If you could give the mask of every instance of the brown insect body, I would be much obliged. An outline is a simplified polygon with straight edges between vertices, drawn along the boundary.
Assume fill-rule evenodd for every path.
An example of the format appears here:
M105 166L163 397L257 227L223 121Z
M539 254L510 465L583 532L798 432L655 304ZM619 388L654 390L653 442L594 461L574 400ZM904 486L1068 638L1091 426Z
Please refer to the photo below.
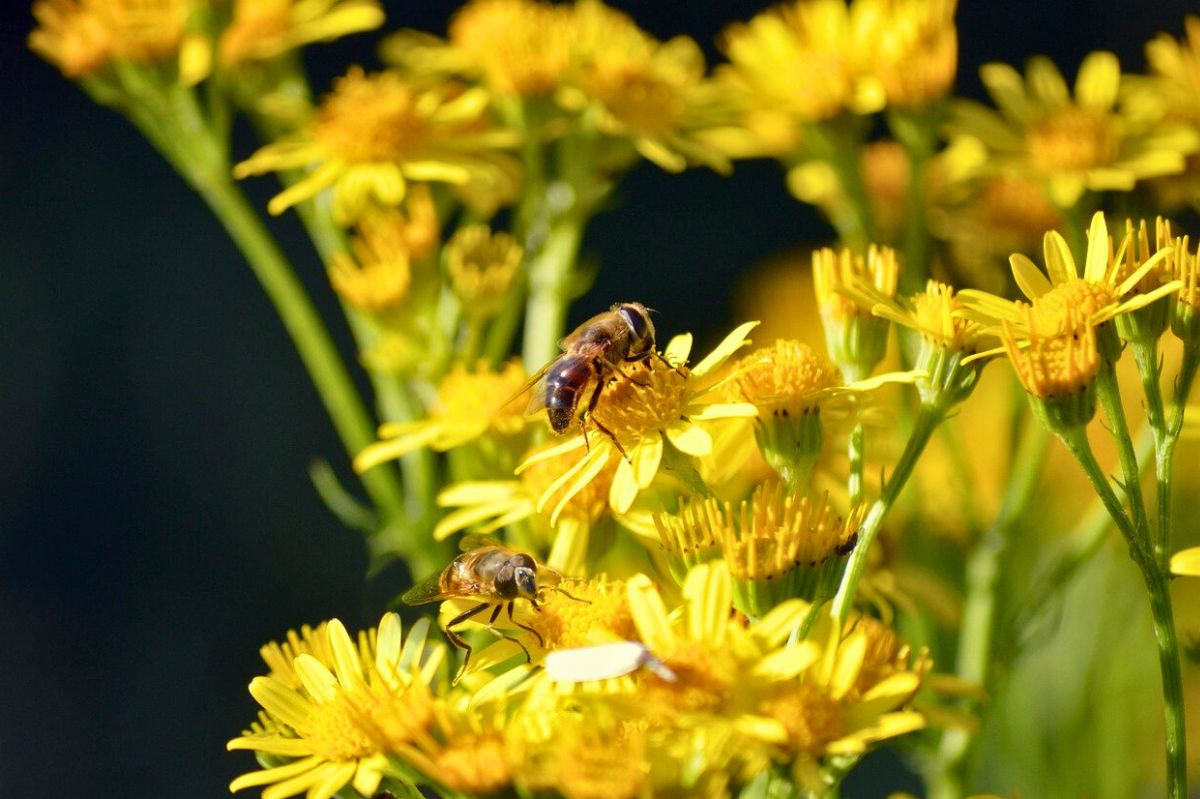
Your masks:
M539 372L534 379L543 381L530 404L530 411L544 408L551 426L556 433L563 433L581 417L586 418L595 407L607 380L614 372L623 374L622 364L641 362L655 354L655 332L649 309L638 302L615 303L610 309L587 320L561 342L562 354ZM583 414L578 413L581 406L585 408ZM600 427L611 438L612 434Z

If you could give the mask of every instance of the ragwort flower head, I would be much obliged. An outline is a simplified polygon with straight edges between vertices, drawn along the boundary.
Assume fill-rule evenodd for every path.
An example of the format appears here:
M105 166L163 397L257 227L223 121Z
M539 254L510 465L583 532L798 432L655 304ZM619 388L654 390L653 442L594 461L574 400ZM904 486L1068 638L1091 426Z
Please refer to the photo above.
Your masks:
M481 89L471 89L447 83L424 88L391 71L369 74L356 66L335 82L333 91L324 101L311 125L296 136L267 145L234 168L237 177L312 167L311 172L271 200L267 209L275 215L332 187L334 218L344 225L355 220L373 203L392 208L404 199L410 181L439 182L461 187L477 184L494 188L510 180L515 166L499 148L509 145L511 137L491 124L487 94Z
M759 105L780 109L805 122L828 120L847 110L858 114L879 111L885 104L884 91L869 69L875 45L876 24L862 2L849 5L842 0L796 0L766 10L745 23L731 25L723 34L722 47L730 62L722 71L726 79L743 88Z
M501 695L484 702L476 702L468 691L455 691L430 703L431 717L422 734L395 747L394 752L418 769L436 784L457 792L475 795L488 795L502 790L511 784L513 776L505 733L511 710L508 697Z
M33 12L38 24L29 37L28 43L31 49L44 59L54 65L67 77L73 79L82 78L99 70L109 62L112 54L112 34L92 4L74 0L42 0L33 5Z
M1021 303L1017 309L1024 322L1020 329L1006 321L1003 325L1001 340L1014 370L1031 399L1035 411L1053 430L1060 431L1081 426L1089 422L1095 414L1095 384L1102 362L1102 355L1096 330L1081 312L1070 306L1060 309L1039 309L1036 301L1032 307Z
M411 281L412 249L407 235L408 223L399 211L390 209L377 211L363 216L356 225L357 233L349 240L353 254L342 252L334 253L330 260L329 277L334 290L352 307L368 313L381 313L396 307L406 298Z
M872 245L865 255L854 253L849 247L836 251L830 248L823 248L813 253L813 279L828 352L849 379L860 380L869 374L885 355L889 326L886 320L872 316L869 307L862 307L846 290L863 285L884 297L894 297L899 279L899 268L895 252L891 248Z
M302 793L311 799L329 799L348 784L368 796L378 788L387 754L413 739L432 720L431 684L439 673L445 653L441 645L426 645L427 622L419 622L404 640L398 615L386 614L374 635L362 635L357 646L337 619L323 626L327 636L325 653L333 661L327 664L309 653L297 654L290 671L299 684L272 676L258 677L251 682L250 692L266 711L266 721L228 744L229 750L243 749L293 759L283 765L248 773L232 781L231 791L265 785L264 797L281 799Z
M564 443L526 459L518 468L518 474L539 462L585 447L587 453L550 488L561 493L558 502L568 501L599 475L610 460L617 463L608 502L618 514L628 511L640 491L648 487L658 473L666 445L685 455L703 458L713 453L713 439L704 425L712 420L754 416L758 411L749 404L718 401L717 390L731 378L719 368L746 343L746 335L758 322L748 322L736 328L707 356L691 370L684 366L691 349L691 334L673 338L662 357L650 357L638 364L627 364L596 390L603 392L592 412L582 422L580 433ZM549 488L538 503L549 502Z
M1176 127L1158 125L1156 121L1117 105L1121 70L1114 54L1098 51L1088 56L1079 68L1073 95L1056 66L1045 56L1030 59L1024 78L1011 66L995 63L983 66L981 77L998 108L998 112L976 103L962 100L956 110L955 131L980 139L994 155L989 164L994 170L1028 176L1042 183L1059 209L1073 207L1085 191L1130 190L1139 180L1183 171L1184 156L1197 148L1195 136Z
M1137 242L1130 231L1115 248L1103 212L1096 212L1088 229L1086 261L1081 275L1066 240L1056 231L1048 231L1044 238L1045 273L1027 257L1019 253L1012 255L1010 262L1017 285L1032 303L1032 307L975 290L965 289L958 295L969 317L982 325L987 332L999 333L1001 325L1007 326L1010 335L1018 336L1036 326L1041 337L1054 336L1084 327L1099 328L1101 353L1113 361L1120 352L1115 330L1105 324L1115 317L1135 311L1157 301L1178 289L1178 282L1165 283L1145 292L1133 291L1152 272L1159 269L1172 252L1170 248L1160 249L1135 263L1126 255Z
M234 0L231 21L222 32L218 45L218 57L221 68L234 69L249 63L272 59L311 43L334 40L346 35L378 28L384 21L384 13L377 0Z
M500 231L492 231L487 225L478 224L461 226L447 243L445 254L446 269L452 289L462 304L463 314L473 320L484 320L494 315L502 306L514 281L523 256L523 249L510 234Z
M958 43L954 19L957 0L856 0L856 4L864 7L864 14L874 17L878 30L872 73L882 85L889 107L908 108L926 106L944 96L953 84L957 68Z
M528 387L524 372L518 360L511 360L495 372L483 361L473 371L458 363L442 379L437 396L426 418L409 422L384 423L378 432L382 440L365 448L355 459L354 468L361 473L379 464L424 447L445 451L464 445L490 433L503 437L521 432L525 428L524 401L521 397Z
M1200 16L1188 15L1185 20L1185 39L1178 39L1166 33L1161 33L1145 46L1145 55L1150 68L1151 79L1138 87L1144 92L1153 95L1163 113L1170 116L1188 118L1195 122L1200 122Z

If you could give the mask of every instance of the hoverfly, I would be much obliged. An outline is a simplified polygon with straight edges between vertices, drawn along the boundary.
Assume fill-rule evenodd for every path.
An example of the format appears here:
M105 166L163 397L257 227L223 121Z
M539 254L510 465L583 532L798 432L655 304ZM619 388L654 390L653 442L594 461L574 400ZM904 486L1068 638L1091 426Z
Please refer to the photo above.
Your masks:
M612 440L624 455L623 449L613 433L591 417L609 377L615 372L637 385L643 385L622 370L622 364L642 362L655 355L677 371L656 349L655 330L648 307L636 302L615 303L607 312L594 316L579 326L560 343L562 353L534 376L531 383L542 382L529 405L529 413L545 409L551 428L557 433L562 434L579 418L589 418L593 425ZM586 408L581 415L577 411L586 398Z
M540 647L544 641L538 630L514 620L514 605L519 598L527 601L535 611L539 610L538 595L544 589L554 590L577 601L586 602L571 595L558 585L562 578L558 572L536 562L532 556L507 547L486 536L470 535L463 538L461 547L464 551L440 572L419 583L402 595L401 601L409 605L419 605L456 598L476 599L479 603L461 612L442 627L449 640L467 654L456 680L465 672L472 652L471 646L452 629L488 609L493 609L486 624L493 625L506 608L509 622L533 634ZM528 661L532 660L529 652L519 640L501 635L521 647Z

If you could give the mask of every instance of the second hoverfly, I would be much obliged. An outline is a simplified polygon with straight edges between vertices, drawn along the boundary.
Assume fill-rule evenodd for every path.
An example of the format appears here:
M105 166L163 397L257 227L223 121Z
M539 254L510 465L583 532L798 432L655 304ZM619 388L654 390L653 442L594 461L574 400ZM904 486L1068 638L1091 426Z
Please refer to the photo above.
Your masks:
M563 433L580 419L587 420L612 440L624 455L623 449L613 433L591 417L608 379L616 372L637 385L643 385L622 370L622 365L640 363L656 356L675 369L657 352L654 327L648 307L636 302L615 303L608 311L592 317L578 327L560 343L562 354L542 369L533 379L539 385L529 406L529 413L545 409L551 428L557 433Z
M514 605L517 600L527 601L534 610L539 610L538 597L542 590L552 590L584 603L558 586L562 578L558 572L536 562L532 556L504 546L485 536L472 535L464 538L461 546L465 550L440 572L417 584L400 598L407 605L419 605L456 598L477 599L477 604L465 610L441 627L453 644L467 653L459 677L466 671L472 651L471 646L453 629L488 609L493 610L486 623L490 627L505 609L510 623L532 634L540 646L544 646L544 640L538 631L514 619ZM519 640L500 635L518 644L525 652L527 660L531 660L529 652Z

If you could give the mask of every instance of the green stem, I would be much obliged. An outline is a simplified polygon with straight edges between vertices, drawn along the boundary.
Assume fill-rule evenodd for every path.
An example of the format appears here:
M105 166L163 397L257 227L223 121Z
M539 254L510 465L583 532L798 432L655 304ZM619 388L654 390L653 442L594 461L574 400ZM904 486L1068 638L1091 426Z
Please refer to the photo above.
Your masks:
M863 135L858 120L845 116L808 127L807 146L812 155L828 162L837 176L843 193L847 202L841 213L830 220L842 241L856 251L865 251L873 236L873 223L870 202L862 176L860 156Z
M1101 366L1097 381L1097 398L1104 411L1116 446L1125 490L1132 514L1132 518L1140 547L1149 548L1152 541L1148 518L1140 485L1140 470L1122 403L1113 363L1106 362Z
M909 294L923 290L931 271L930 256L931 241L926 221L925 179L930 158L935 150L938 128L946 113L945 104L937 104L928 108L908 111L897 110L887 114L887 120L891 131L904 148L909 161L910 171L906 194L905 227L903 243L904 263L900 275L900 288L902 293Z
M528 264L529 291L526 303L526 314L523 344L523 356L526 370L532 374L558 355L558 342L564 333L567 310L571 298L571 289L575 262L582 239L584 217L577 213L567 213L553 221L543 246Z
M1059 434L1084 469L1085 473L1128 542L1131 556L1140 571L1148 591L1160 665L1166 734L1167 795L1169 799L1184 799L1187 790L1186 735L1182 682L1177 639L1166 572L1159 567L1146 539L1140 538L1144 523L1130 522L1096 460L1087 440L1086 429L1081 426ZM1130 485L1131 493L1139 488L1135 481ZM1131 502L1135 515L1139 505Z
M855 506L861 501L863 494L864 453L864 425L859 421L851 432L848 442L849 471L848 484L849 499L851 507Z
M859 580L864 572L870 547L877 536L888 513L911 475L919 457L944 416L943 409L923 403L919 408L909 439L891 476L884 485L881 496L870 509L859 531L858 540L850 557L844 574L833 602L832 610L840 624L844 624L852 608Z
M1038 483L1050 439L1049 431L1042 424L1028 424L1014 456L1009 478L999 512L993 523L981 537L969 556L965 571L967 587L957 653L956 675L982 686L987 686L996 621L996 590L1003 560L1013 528L1022 515ZM975 736L967 730L951 729L943 736L938 757L939 772L931 795L948 797L961 795L966 782Z
M1157 339L1146 342L1131 342L1131 347L1141 380L1146 403L1147 419L1154 436L1157 513L1157 520L1152 540L1154 558L1160 569L1165 569L1169 555L1168 542L1171 519L1170 467L1171 453L1167 444L1168 432L1165 419L1164 403L1160 387L1160 365L1158 360Z

